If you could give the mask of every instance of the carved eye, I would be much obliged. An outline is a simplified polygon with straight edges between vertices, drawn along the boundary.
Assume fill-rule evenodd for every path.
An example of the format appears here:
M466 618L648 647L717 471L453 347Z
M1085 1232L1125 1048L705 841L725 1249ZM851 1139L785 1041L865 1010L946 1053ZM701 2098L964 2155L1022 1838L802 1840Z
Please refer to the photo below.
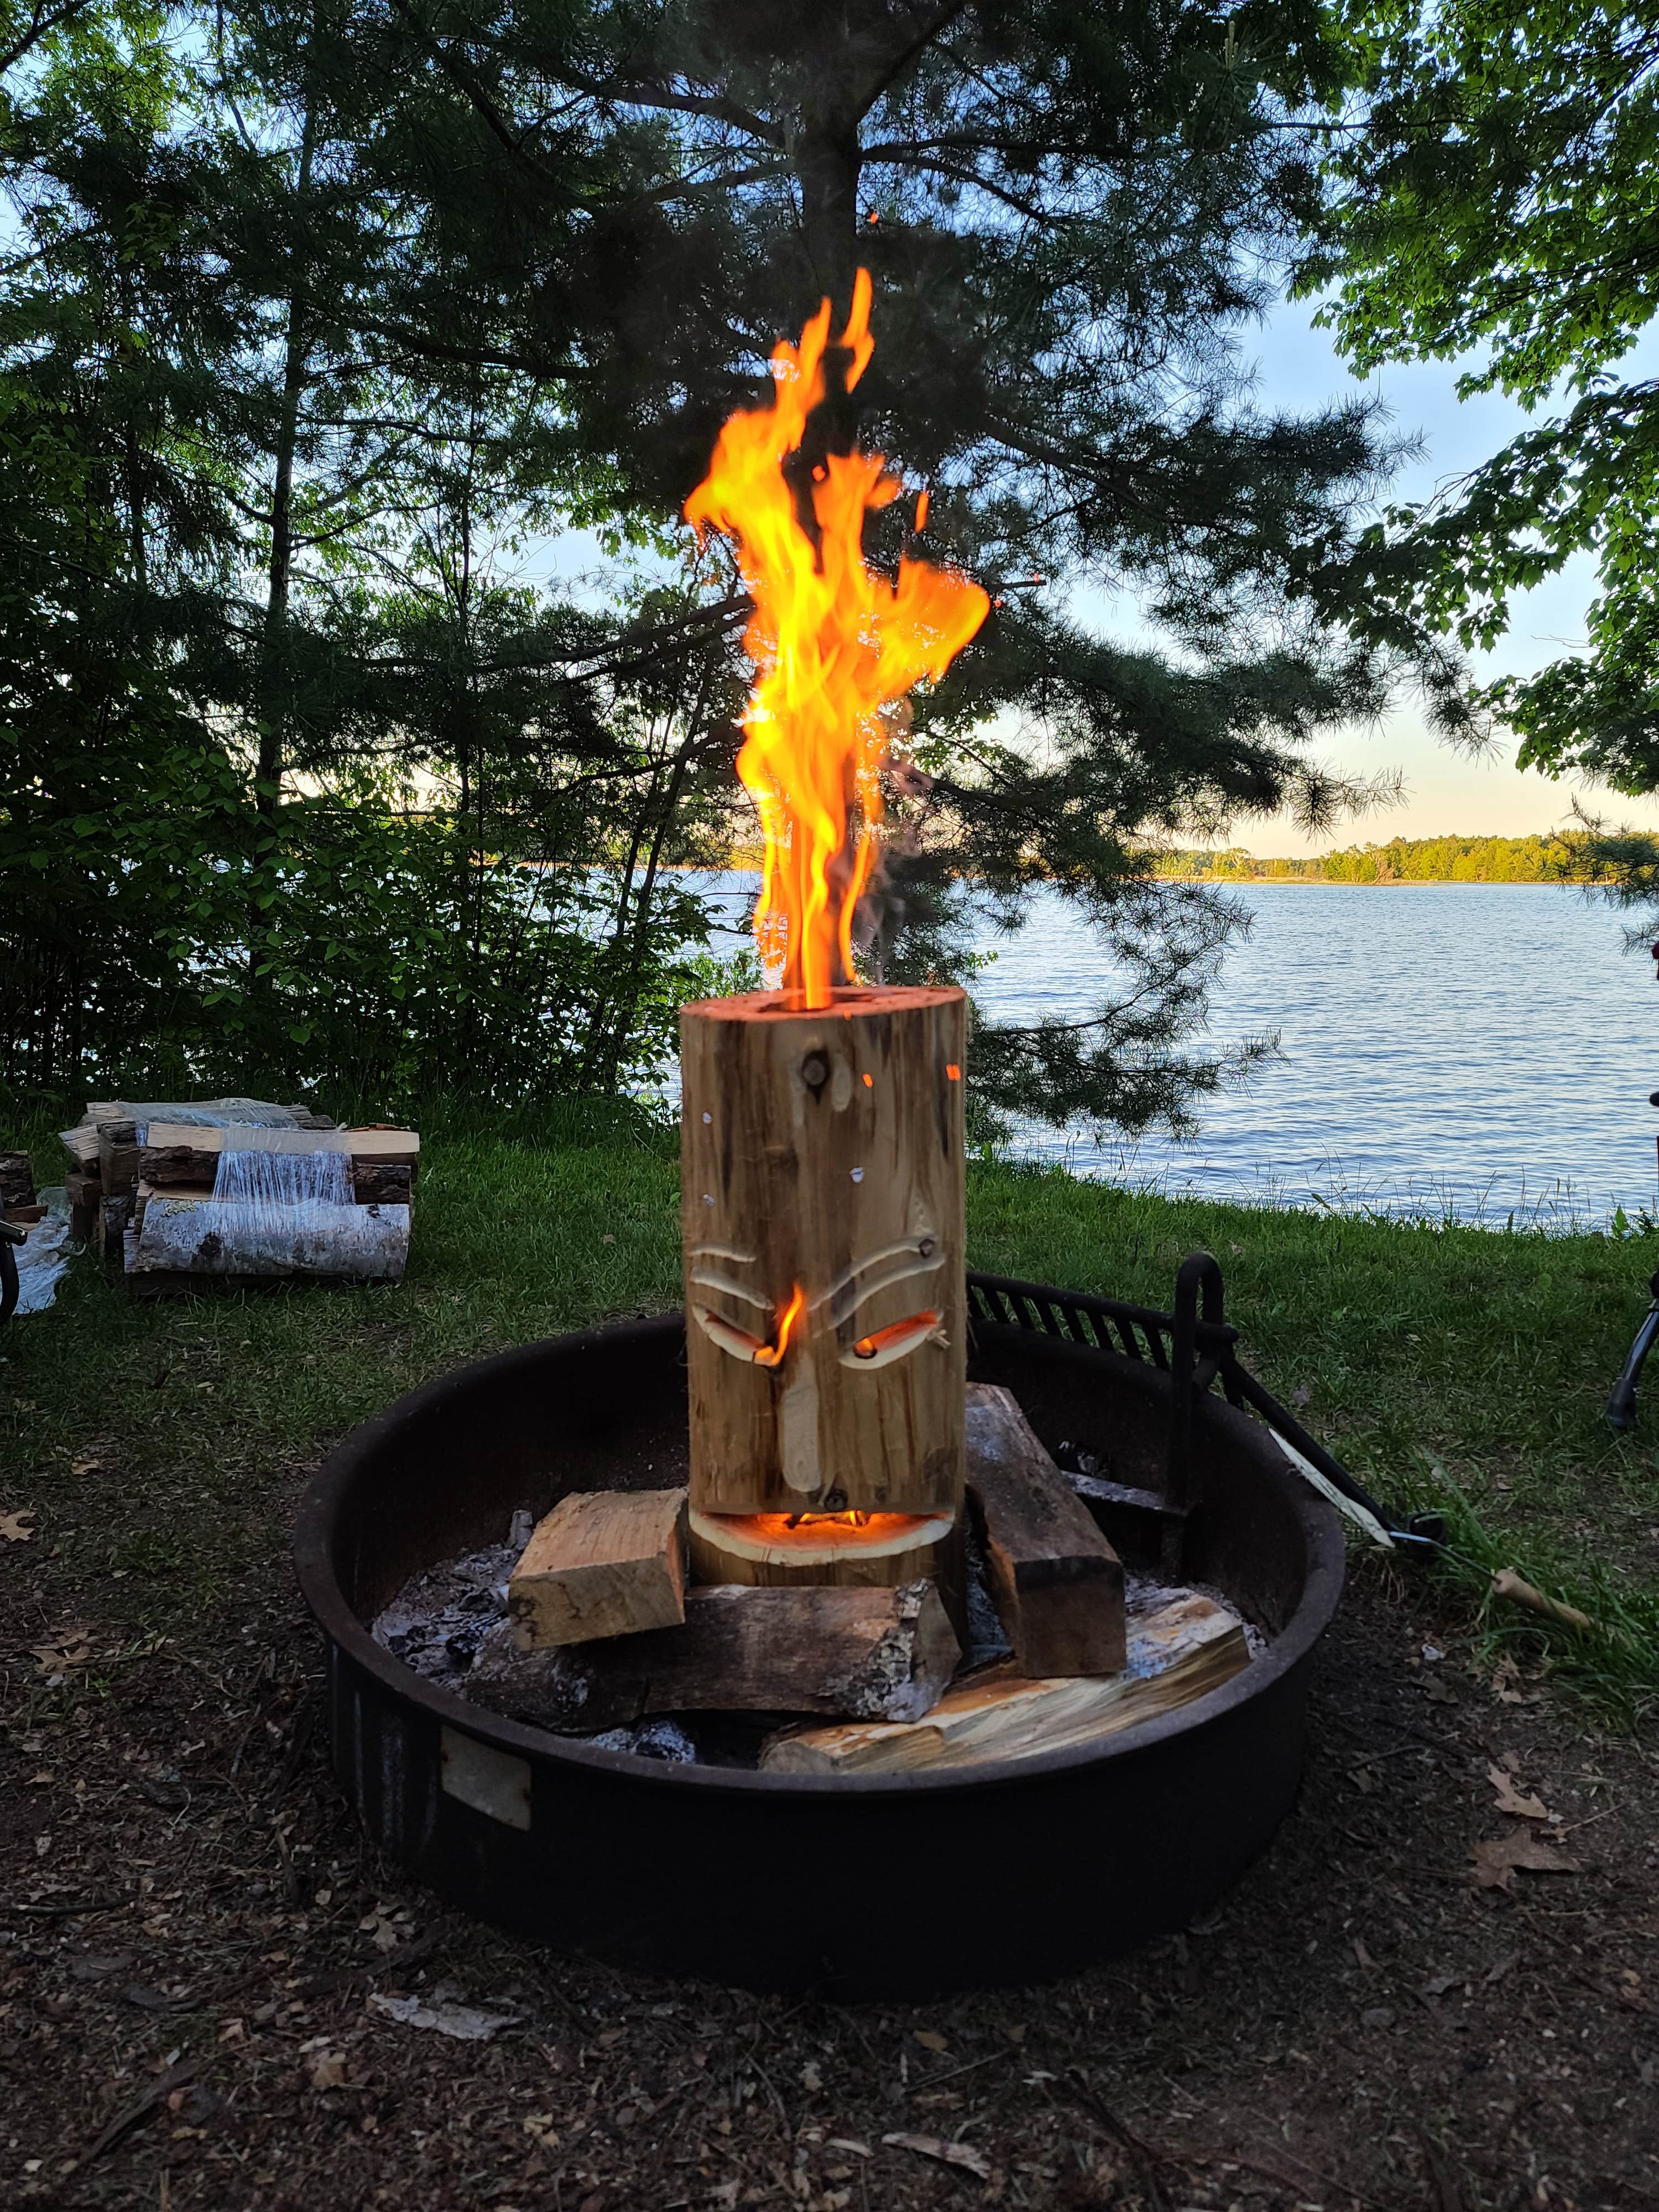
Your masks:
M892 1363L915 1351L922 1343L935 1336L944 1342L939 1326L943 1317L939 1310L926 1310L858 1340L842 1357L844 1364L856 1363L878 1368Z

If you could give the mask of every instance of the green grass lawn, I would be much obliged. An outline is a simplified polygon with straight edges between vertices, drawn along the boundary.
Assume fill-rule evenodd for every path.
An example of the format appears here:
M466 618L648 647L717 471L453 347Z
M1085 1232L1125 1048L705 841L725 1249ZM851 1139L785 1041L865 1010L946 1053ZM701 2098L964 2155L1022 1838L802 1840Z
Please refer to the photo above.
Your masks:
M76 1261L50 1311L0 1330L0 1511L33 1511L37 1530L27 1555L45 1603L62 1610L94 1589L142 1637L179 1638L224 1606L240 1578L279 1558L296 1482L343 1430L441 1368L605 1316L678 1303L677 1173L672 1140L659 1134L550 1139L457 1131L427 1140L409 1277L398 1287L131 1303L87 1257ZM1448 1624L1547 1662L1626 1719L1659 1693L1659 1367L1633 1437L1614 1437L1601 1409L1643 1306L1654 1240L1419 1227L1154 1198L1048 1173L988 1164L969 1176L970 1261L981 1267L1167 1305L1180 1258L1200 1246L1219 1257L1247 1361L1380 1497L1448 1510L1459 1547L1486 1566L1508 1564L1613 1626L1610 1638L1544 1628L1527 1614L1486 1613L1477 1581L1447 1571ZM44 1130L35 1152L42 1183L61 1179L62 1153Z

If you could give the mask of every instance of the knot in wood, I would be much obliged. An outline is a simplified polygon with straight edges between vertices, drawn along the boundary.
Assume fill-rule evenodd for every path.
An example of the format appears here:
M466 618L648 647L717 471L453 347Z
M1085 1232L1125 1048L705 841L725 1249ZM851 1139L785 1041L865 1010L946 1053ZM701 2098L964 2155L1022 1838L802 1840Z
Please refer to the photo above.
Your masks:
M808 1054L802 1063L800 1072L803 1082L815 1097L820 1093L828 1079L830 1072L828 1062L821 1053L814 1052Z

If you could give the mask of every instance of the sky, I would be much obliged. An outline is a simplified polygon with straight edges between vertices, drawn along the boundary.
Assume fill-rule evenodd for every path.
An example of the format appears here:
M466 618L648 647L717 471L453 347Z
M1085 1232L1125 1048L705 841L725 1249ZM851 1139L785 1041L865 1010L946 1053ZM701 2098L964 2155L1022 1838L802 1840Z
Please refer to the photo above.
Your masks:
M1523 836L1570 822L1577 799L1593 814L1659 833L1659 799L1635 799L1514 768L1514 741L1501 738L1490 757L1472 760L1430 733L1413 701L1404 700L1379 725L1333 734L1313 746L1314 756L1341 772L1368 777L1397 768L1405 780L1402 802L1310 838L1285 815L1242 820L1222 842L1264 857L1302 856L1355 843L1447 835ZM1240 333L1240 352L1257 363L1256 403L1264 410L1308 412L1363 390L1383 403L1388 433L1421 442L1421 456L1404 463L1389 487L1389 500L1418 501L1494 454L1533 418L1500 392L1459 399L1455 386L1468 362L1401 363L1358 380L1315 321L1316 301L1279 303L1259 327ZM1584 645L1584 610L1595 588L1592 562L1577 556L1559 574L1512 603L1510 630L1493 650L1474 657L1481 679L1528 673ZM522 579L569 590L586 568L589 593L603 599L608 592L595 574L608 564L587 532L572 532L557 540L536 540L518 568ZM1621 373L1659 374L1658 330L1647 337L1621 365Z
M1230 842L1261 856L1298 856L1352 843L1449 834L1522 836L1546 830L1570 818L1575 797L1607 818L1659 830L1659 800L1635 800L1513 768L1513 741L1490 760L1472 761L1437 740L1409 703L1398 707L1378 728L1358 731L1316 747L1319 757L1346 771L1364 774L1397 766L1405 773L1405 804L1310 840L1283 816L1243 823ZM1416 501L1498 451L1530 418L1500 392L1460 400L1455 389L1462 362L1396 364L1361 382L1335 352L1329 333L1313 326L1316 302L1281 304L1243 346L1260 363L1258 398L1261 406L1305 411L1363 390L1381 398L1389 412L1389 433L1422 438L1424 456L1402 465L1389 496ZM1594 593L1594 565L1577 556L1559 574L1513 604L1510 634L1474 663L1482 679L1528 673L1584 645L1583 611ZM1650 374L1659 360L1659 338L1650 338L1621 365L1621 373Z

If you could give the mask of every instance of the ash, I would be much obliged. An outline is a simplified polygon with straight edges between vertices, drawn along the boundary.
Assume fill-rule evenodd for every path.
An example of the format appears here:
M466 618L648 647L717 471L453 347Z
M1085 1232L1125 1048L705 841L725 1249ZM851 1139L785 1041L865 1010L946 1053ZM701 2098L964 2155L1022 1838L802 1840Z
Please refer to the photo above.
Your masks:
M468 1674L487 1631L507 1618L508 1579L535 1523L532 1513L524 1508L513 1516L506 1540L439 1563L411 1577L369 1626L375 1642L417 1674L465 1697ZM754 1768L765 1738L793 1717L785 1713L697 1714L693 1723L685 1717L650 1716L632 1725L571 1738L593 1747L672 1763ZM967 1636L961 1664L963 1673L1008 1656L1012 1648L995 1608L983 1548L969 1516L965 1533ZM1125 1609L1133 1620L1193 1595L1211 1598L1237 1615L1236 1601L1209 1585L1167 1583L1126 1568ZM1267 1638L1252 1622L1241 1622L1252 1658L1267 1650Z
M1231 1613L1239 1622L1252 1660L1267 1651L1268 1639L1261 1629L1241 1612L1237 1599L1217 1587L1199 1583L1168 1583L1126 1566L1125 1574L1125 1613L1131 1620L1156 1612L1170 1604L1195 1595L1207 1598Z

